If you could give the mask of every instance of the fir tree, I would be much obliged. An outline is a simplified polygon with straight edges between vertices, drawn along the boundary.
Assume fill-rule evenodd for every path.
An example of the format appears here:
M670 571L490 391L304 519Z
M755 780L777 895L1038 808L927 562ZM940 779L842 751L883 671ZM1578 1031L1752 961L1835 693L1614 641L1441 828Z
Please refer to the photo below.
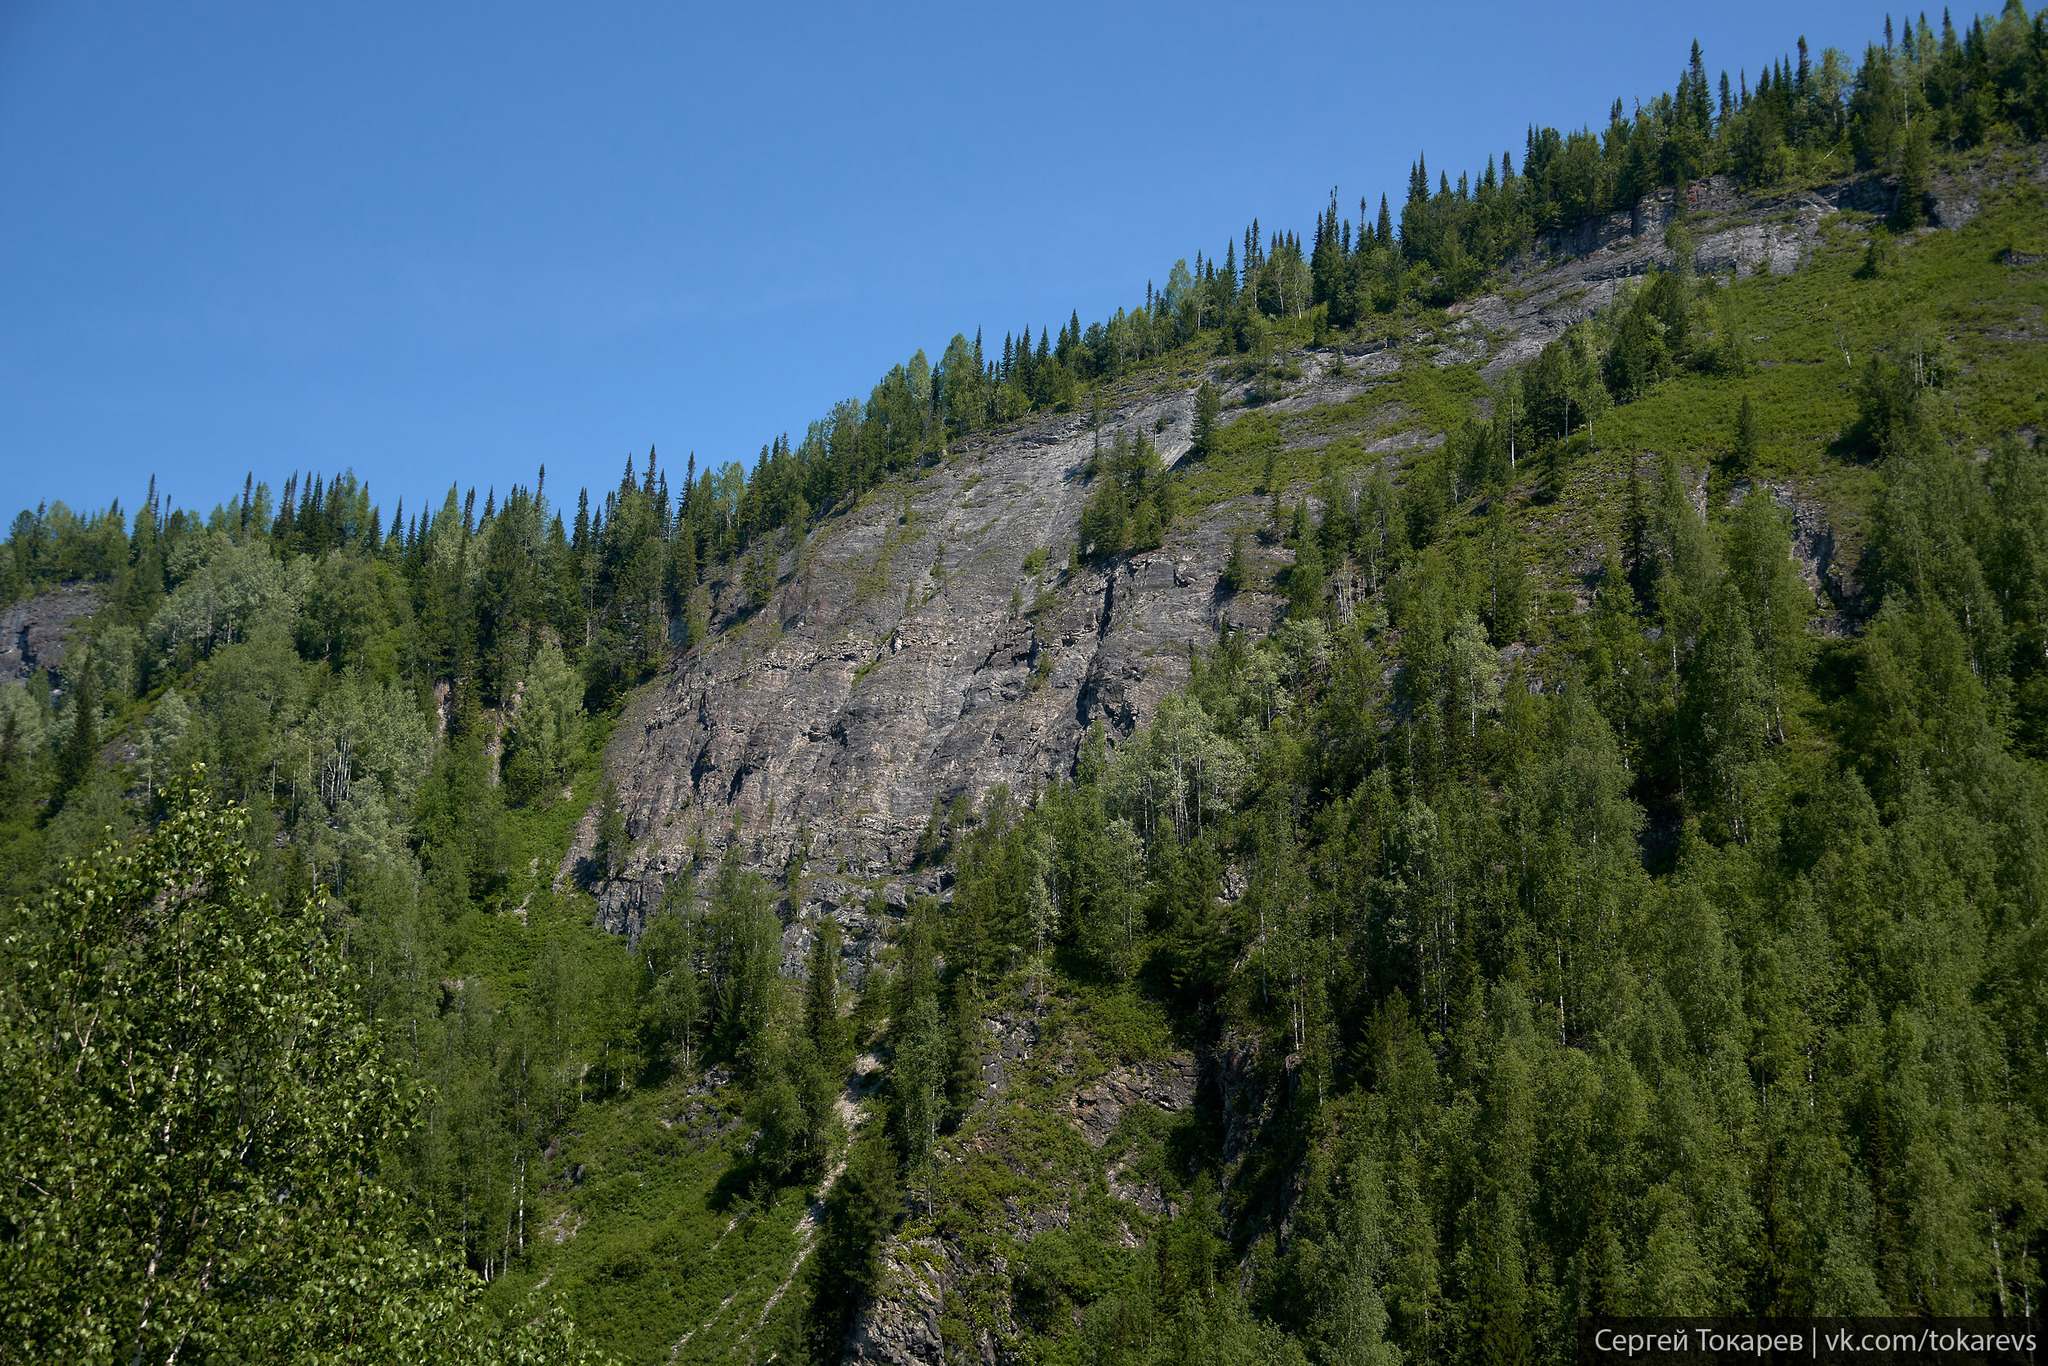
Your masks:
M1738 474L1747 475L1755 469L1760 454L1760 437L1754 405L1750 396L1745 393L1739 405L1734 426L1734 437L1731 455L1731 468Z
M840 1017L838 982L841 939L836 922L828 918L822 921L814 936L808 958L804 999L804 1033L818 1057L829 1070L836 1072L843 1066L844 1032Z
M1895 218L1900 228L1910 231L1925 224L1929 177L1927 140L1924 132L1917 128L1907 133L1900 165L1898 196Z
M1205 459L1213 450L1221 401L1220 391L1211 383L1205 379L1196 391L1190 453L1194 459Z
M88 640L75 668L70 697L72 716L71 725L57 759L58 794L65 795L72 793L91 776L99 758L98 700L94 674L92 641Z

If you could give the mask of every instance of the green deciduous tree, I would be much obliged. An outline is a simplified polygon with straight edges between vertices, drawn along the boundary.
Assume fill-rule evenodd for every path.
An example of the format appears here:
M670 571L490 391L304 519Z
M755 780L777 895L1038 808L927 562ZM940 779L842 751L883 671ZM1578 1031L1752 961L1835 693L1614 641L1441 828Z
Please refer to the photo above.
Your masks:
M581 754L585 716L582 681L570 665L552 633L544 634L534 652L520 695L513 754L507 766L530 764L533 795L544 795L547 789L559 785Z
M649 981L644 1022L658 1060L686 1073L693 1065L695 1040L707 1011L701 974L702 926L690 909L687 881L671 885L643 931L637 948Z
M344 1362L502 1359L506 1349L471 1311L467 1274L408 1240L409 1215L376 1177L378 1153L406 1121L414 1098L380 1060L339 956L325 939L318 905L277 905L258 890L257 864L240 835L244 817L193 782L176 792L168 819L137 846L73 865L37 906L13 913L5 942L9 986L0 1002L0 1082L11 1121L0 1135L0 1219L0 1315L12 1350L36 1359L151 1361L222 1358ZM530 1359L567 1359L577 1354L558 1337L553 1351L529 1333Z

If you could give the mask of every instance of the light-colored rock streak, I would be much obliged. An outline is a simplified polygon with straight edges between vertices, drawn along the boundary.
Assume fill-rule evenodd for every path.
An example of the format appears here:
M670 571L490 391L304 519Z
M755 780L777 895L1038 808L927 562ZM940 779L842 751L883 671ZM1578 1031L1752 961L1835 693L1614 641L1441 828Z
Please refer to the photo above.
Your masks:
M1183 521L1159 550L1068 571L1080 513L1093 489L1084 474L1095 436L1069 414L1022 426L959 452L916 479L887 485L813 531L807 544L782 556L783 582L768 605L746 617L732 585L719 585L719 630L630 703L605 757L638 844L622 877L598 889L603 925L631 933L700 841L715 857L735 838L751 864L779 873L801 841L813 872L863 880L905 865L935 799L979 798L999 782L1022 794L1069 772L1086 729L1098 719L1125 734L1186 678L1189 646L1213 641L1219 612L1263 628L1273 600L1217 592L1237 509ZM1121 427L1164 441L1187 423L1188 394L1104 413L1103 444ZM590 855L596 828L588 822L563 869ZM1034 551L1046 552L1042 571L1024 570Z
M826 1198L847 1164L847 1154L843 1153L826 1174L801 1218L795 1231L799 1247L785 1279L768 1298L754 1326L764 1326L768 1317L795 1280L803 1264L814 1248L817 1231L822 1225ZM847 1129L849 1141L864 1115L859 1102L872 1093L880 1079L880 1060L872 1053L863 1053L849 1075L848 1084L834 1103L834 1107ZM742 1340L751 1334L751 1328Z

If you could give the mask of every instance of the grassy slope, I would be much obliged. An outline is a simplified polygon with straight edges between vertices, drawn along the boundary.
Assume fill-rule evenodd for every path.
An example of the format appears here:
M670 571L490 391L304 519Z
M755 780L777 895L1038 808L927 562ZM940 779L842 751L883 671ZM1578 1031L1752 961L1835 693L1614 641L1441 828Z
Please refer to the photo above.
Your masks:
M803 1296L792 1291L763 1326L761 1310L787 1273L797 1249L794 1231L806 1205L802 1190L752 1186L736 1130L718 1135L732 1120L735 1086L714 1097L691 1097L679 1082L583 1106L548 1164L548 1183L537 1199L532 1225L538 1232L529 1263L499 1283L493 1294L504 1305L516 1304L533 1287L544 1285L563 1297L576 1320L597 1342L627 1362L667 1361L675 1344L690 1335L675 1361L718 1361L747 1339L767 1350L793 1327Z

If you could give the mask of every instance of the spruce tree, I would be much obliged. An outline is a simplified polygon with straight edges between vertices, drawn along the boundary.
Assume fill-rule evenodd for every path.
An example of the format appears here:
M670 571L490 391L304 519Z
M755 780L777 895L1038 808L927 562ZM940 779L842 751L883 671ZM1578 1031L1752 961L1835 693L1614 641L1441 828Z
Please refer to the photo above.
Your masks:
M804 1032L821 1063L835 1075L843 1067L844 1031L840 1017L838 982L841 939L837 923L826 917L815 932L808 960L804 999Z
M1296 559L1288 573L1287 592L1290 603L1289 616L1297 620L1311 618L1320 613L1325 584L1324 564L1319 540L1313 533L1299 536L1295 549ZM1306 503L1297 508L1298 513L1306 514Z
M1204 459L1212 453L1217 419L1220 412L1220 391L1206 378L1196 392L1190 455L1196 459Z
M1730 464L1736 474L1747 475L1755 469L1759 454L1760 438L1755 410L1751 397L1745 393L1736 414L1734 441Z
M813 1360L828 1360L842 1352L843 1335L858 1307L880 1286L884 1270L881 1249L903 1205L897 1153L884 1124L872 1119L862 1125L851 1146L846 1167L826 1197L818 1273L809 1326Z
M1928 149L1924 129L1917 127L1907 132L1899 177L1898 201L1895 216L1900 228L1910 230L1922 226L1926 220L1925 202L1929 184Z
M981 1095L982 1031L980 1024L980 1005L965 973L955 977L950 990L950 1008L947 1013L946 1048L945 1117L948 1128L957 1128L970 1112Z
M68 795L88 779L98 761L97 698L93 673L92 644L89 640L76 668L71 700L73 715L72 724L57 759L59 795Z
M1250 571L1244 551L1245 533L1241 527L1232 533L1229 556L1222 577L1222 583L1234 592L1244 591L1248 583Z

